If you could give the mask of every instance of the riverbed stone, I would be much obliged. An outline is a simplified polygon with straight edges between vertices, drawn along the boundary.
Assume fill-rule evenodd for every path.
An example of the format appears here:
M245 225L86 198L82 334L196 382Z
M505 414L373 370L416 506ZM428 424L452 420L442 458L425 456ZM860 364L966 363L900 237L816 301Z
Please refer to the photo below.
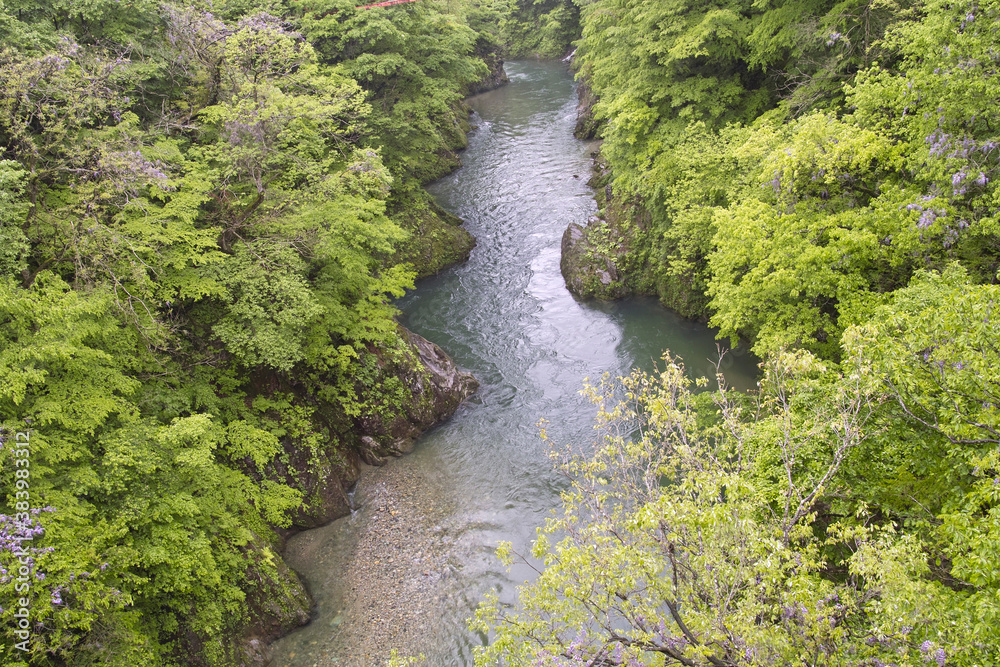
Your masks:
M454 582L448 575L453 562L469 557L443 529L440 522L455 512L449 492L405 460L390 460L382 468L363 467L355 497L357 508L351 519L353 538L342 543L336 569L324 564L317 568L318 555L330 539L322 534L339 529L337 523L305 536L289 546L289 561L309 573L311 584L321 589L337 586L336 604L320 605L312 625L293 648L278 648L270 667L290 667L301 664L336 665L344 667L376 667L383 664L395 647L403 655L417 655L434 651L433 637Z
M316 452L291 440L285 442L285 455L275 469L276 477L305 493L305 502L293 518L292 528L276 530L277 543L268 546L264 540L247 546L260 552L262 558L274 558L272 546L283 550L285 540L295 532L324 525L351 512L352 508L348 492L359 478L364 464L381 466L391 459L411 451L417 438L422 432L450 416L462 402L477 390L478 382L471 374L460 370L439 346L399 326L400 347L393 350L373 350L380 363L380 372L399 378L406 390L401 404L383 414L363 415L352 422L331 427L342 436ZM312 602L297 574L278 557L279 573L277 579L266 579L248 595L251 621L234 640L234 649L239 664L258 666L268 664L270 642L309 621ZM386 510L386 526L397 519L398 507L394 501L380 508ZM410 564L415 573L418 566ZM390 557L386 564L394 565Z
M388 460L410 452L421 433L450 416L462 402L477 390L478 382L471 374L460 370L438 345L399 326L399 346L391 350L374 349L379 373L386 377L397 378L404 388L399 404L386 405L347 421L329 406L318 405L319 418L328 423L332 437L327 447L315 450L290 440L285 443L285 456L275 464L276 476L305 494L305 502L293 517L291 529L279 531L284 538L298 531L324 525L351 512L348 491L359 478L361 464L381 466Z

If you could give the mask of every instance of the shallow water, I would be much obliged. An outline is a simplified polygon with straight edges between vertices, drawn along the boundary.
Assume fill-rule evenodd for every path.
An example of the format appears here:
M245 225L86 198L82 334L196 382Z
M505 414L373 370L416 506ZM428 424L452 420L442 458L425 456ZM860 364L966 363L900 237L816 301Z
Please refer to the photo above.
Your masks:
M564 481L552 471L537 425L544 418L549 436L558 443L591 441L593 409L579 393L585 378L627 374L634 366L651 369L666 348L681 356L696 375L712 375L718 353L713 331L663 310L652 298L605 304L578 302L566 289L559 270L560 238L569 222L584 223L597 211L587 184L593 145L572 138L576 109L575 83L562 63L507 63L510 85L472 98L474 130L460 170L430 187L441 205L463 218L478 244L467 263L426 281L400 302L403 325L438 344L481 382L480 391L447 422L422 436L413 454L366 474L358 488L358 509L353 516L295 537L289 545L288 560L305 578L319 606L314 623L277 643L273 665L377 665L383 656L370 646L392 640L403 653L423 652L433 666L471 666L473 647L485 640L465 628L483 592L497 587L502 600L513 602L516 584L532 577L528 567L507 572L492 554L498 540L509 540L522 552L530 543L536 528L557 502ZM401 546L408 569L378 574L361 561L373 556L358 545L377 538L391 514L376 506L396 497L399 518L413 536ZM731 353L723 360L727 381L738 388L751 386L756 368L750 355ZM386 606L406 605L411 619L378 626L378 595ZM351 577L361 577L365 591L351 590Z

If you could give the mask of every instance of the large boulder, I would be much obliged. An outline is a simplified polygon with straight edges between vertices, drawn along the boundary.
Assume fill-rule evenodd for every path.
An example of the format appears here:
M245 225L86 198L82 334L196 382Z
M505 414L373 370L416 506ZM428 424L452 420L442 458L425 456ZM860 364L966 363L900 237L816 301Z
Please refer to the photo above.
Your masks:
M582 298L595 298L606 300L621 298L631 293L621 278L616 263L614 254L603 249L594 240L595 233L602 221L594 219L586 228L572 222L565 231L562 238L560 268L568 289L574 294Z
M461 371L439 346L401 326L401 333L409 348L408 360L395 365L393 372L402 382L410 397L401 410L388 417L380 414L366 416L362 419L360 456L366 463L379 466L389 458L411 452L417 437L424 431L450 416L462 402L476 391L479 383L471 374Z
M300 530L321 526L350 513L349 490L358 479L362 463L381 466L390 458L410 452L416 439L421 433L450 416L466 398L476 391L478 383L471 374L461 371L439 346L400 326L397 345L390 349L372 348L375 377L358 378L354 391L363 398L376 385L380 393L388 394L387 386L395 387L392 395L366 401L370 407L356 417L347 417L334 406L312 397L307 399L317 407L315 418L328 435L329 441L322 447L306 446L291 437L285 444L285 454L276 465L277 477L305 493L305 502L293 518L291 529L281 531L283 538Z

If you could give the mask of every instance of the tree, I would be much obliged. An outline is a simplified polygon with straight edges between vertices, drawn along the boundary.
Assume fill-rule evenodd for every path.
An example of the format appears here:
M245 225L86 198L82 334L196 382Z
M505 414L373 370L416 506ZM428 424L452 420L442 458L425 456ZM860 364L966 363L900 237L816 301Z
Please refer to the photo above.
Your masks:
M892 524L872 521L873 515L860 506L852 516L832 517L826 509L841 488L840 471L846 459L870 437L870 422L883 401L873 373L838 374L807 353L780 353L767 364L759 395L746 401L725 389L714 395L693 393L680 364L666 356L666 369L655 378L637 372L617 385L588 390L598 403L602 437L591 455L558 454L559 466L572 480L559 515L541 529L531 554L545 565L537 580L521 588L518 608L502 611L495 596L478 609L474 628L495 633L492 643L477 652L477 664L534 665L832 665L921 664L928 659L943 664L975 639L966 629L953 627L948 588L931 577L920 541ZM499 551L508 564L513 556L507 544Z
M275 436L246 424L223 425L206 411L162 420L143 413L141 370L157 366L135 329L121 322L108 292L79 293L46 271L26 290L7 277L0 284L0 402L3 472L0 478L0 580L10 585L21 573L16 537L30 534L33 550L26 591L5 584L0 591L7 665L23 658L37 664L52 659L92 659L109 665L168 664L175 633L185 624L212 640L241 620L250 579L280 581L266 526L288 524L288 513L299 506L302 494L258 475L280 449ZM14 651L16 618L22 596L30 601L32 630L26 652ZM254 467L240 469L230 461L249 457ZM19 513L24 502L28 520Z
M890 303L880 307L869 322L850 329L845 335L845 346L870 366L885 385L895 421L917 432L920 437L898 437L878 452L879 465L866 470L867 497L906 519L911 531L922 535L937 576L952 589L950 603L956 623L968 625L974 638L962 651L968 664L977 659L989 662L987 646L1000 646L1000 573L994 556L1000 548L1000 373L1000 350L997 346L1000 322L997 312L1000 290L996 285L974 285L963 268L953 265L941 274L921 272L910 286L897 292Z
M813 113L779 126L765 119L758 122L737 152L755 151L762 159L753 179L761 186L716 214L716 249L708 259L714 323L727 335L751 337L759 355L786 345L799 345L831 358L838 354L840 333L850 324L862 322L884 295L904 287L918 268L940 268L958 259L978 281L993 281L998 267L996 191L998 145L992 128L1000 121L994 110L967 101L997 95L997 71L979 69L991 59L992 40L978 19L1000 11L990 4L971 12L952 4L927 14L920 22L901 22L886 38L904 57L897 71L874 66L860 73L856 84L847 89L848 100L857 110L840 118L828 113Z
M16 162L5 160L0 162L0 278L18 274L25 268L25 260L29 247L21 226L28 207L22 197L27 174Z

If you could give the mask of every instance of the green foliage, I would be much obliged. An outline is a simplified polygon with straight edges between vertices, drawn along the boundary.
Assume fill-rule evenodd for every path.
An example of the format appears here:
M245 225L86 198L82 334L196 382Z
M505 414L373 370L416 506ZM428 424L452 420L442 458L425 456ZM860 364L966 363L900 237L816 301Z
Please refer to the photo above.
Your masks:
M955 615L969 625L978 641L993 646L1000 645L1000 607L997 603L1000 578L993 555L1000 546L1000 494L998 490L1000 419L996 404L1000 392L997 341L997 285L971 285L964 270L953 265L943 274L920 273L912 285L896 293L890 303L877 310L870 322L853 328L844 336L848 349L859 350L884 381L901 422L918 425L931 434L898 443L882 457L888 465L884 478L869 474L870 484L898 498L901 489L910 501L897 509L910 514L914 525L923 527L934 540L930 551L938 565L950 563L947 575L952 587L968 591Z
M389 658L385 663L384 667L409 667L420 664L425 660L422 654L418 657L409 656L405 657L399 656L397 650L393 649Z
M323 311L302 275L305 267L300 258L292 252L275 252L270 256L258 258L251 255L253 249L240 248L231 260L227 260L221 280L227 287L227 313L213 328L214 332L232 353L246 366L266 365L286 372L304 357L302 337L308 327L322 315Z
M998 75L991 66L997 38L989 27L998 10L992 5L961 6L932 3L916 8L884 2L861 5L785 4L724 8L604 0L586 5L580 50L581 72L598 97L593 114L604 122L602 153L612 172L608 218L641 211L631 225L615 221L611 244L627 249L624 282L659 294L667 304L687 314L708 317L726 336L749 338L760 356L790 345L837 358L840 334L851 324L863 320L884 296L906 285L915 271L959 260L977 281L993 281L999 267L996 221L997 118L994 110L978 101L994 95Z
M477 656L481 664L928 664L983 665L997 661L998 518L996 288L998 264L996 111L982 101L996 96L997 5L939 3L783 4L713 7L597 0L583 8L582 72L599 99L593 111L604 122L602 155L610 167L606 248L626 248L625 282L645 275L666 302L687 312L695 302L725 336L749 338L766 363L759 392L743 399L723 391L711 400L692 395L674 363L658 379L635 375L614 391L595 391L604 438L588 457L558 459L572 482L561 514L540 531L533 555L546 565L538 581L523 588L518 609L502 611L493 599L478 611L477 628L496 632L497 640ZM641 211L623 223L621 213Z
M441 176L455 165L452 151L465 144L460 128L467 113L459 103L468 87L486 76L486 66L474 53L479 35L443 7L433 2L423 2L383 9L355 10L354 3L347 0L320 0L307 6L301 24L309 40L315 44L323 62L338 63L372 95L374 112L369 124L375 135L374 144L384 146L391 172L425 181Z
M93 44L97 43L110 44L128 49L141 49L154 34L160 23L158 15L159 4L152 0L132 0L124 12L121 3L114 0L44 0L40 1L6 0L0 6L0 35L4 44L22 51L44 51L55 46L64 35L72 34L81 43Z
M883 370L872 359L893 359L900 374L920 378L871 335L849 348L844 372L829 368L807 353L778 353L766 364L759 392L748 399L724 389L714 395L694 394L681 366L667 356L665 370L653 377L638 372L616 384L587 389L599 408L597 424L601 437L590 453L553 449L554 460L571 481L560 513L542 528L530 554L545 566L537 580L521 588L516 609L502 609L494 595L479 608L473 628L496 633L490 645L477 651L477 664L558 664L701 665L876 664L890 660L896 664L917 665L933 660L959 665L987 664L998 658L992 634L996 567L982 559L989 544L964 542L970 534L991 534L996 497L974 496L992 508L986 516L961 524L945 508L938 531L949 543L883 516L864 502L865 490L850 488L851 466L867 464L854 458L880 430L881 415L895 404L881 382ZM949 574L927 564L930 549L955 562ZM509 565L518 555L505 544L498 553ZM946 495L965 508L971 499L949 490ZM970 574L976 579L960 586L950 577ZM913 297L928 295L924 285L911 289ZM894 313L909 310L903 300Z
M40 550L32 570L31 613L48 631L32 633L29 655L41 661L45 655L68 657L93 652L137 651L151 661L168 649L164 644L183 625L200 628L203 636L215 636L242 618L247 567L276 578L275 562L248 563L245 551L266 548L260 537L269 522L285 524L288 512L298 507L301 495L284 486L254 479L218 460L219 448L241 455L246 447L246 431L231 423L228 433L206 412L175 418L165 423L144 416L138 402L140 382L134 375L136 364L144 363L135 331L119 323L109 295L80 295L46 272L26 291L5 280L0 295L2 317L3 431L7 440L18 431L30 432L30 507L50 509L37 519L44 532L31 543ZM2 454L8 463L2 479L5 515L14 516L17 494L13 447L6 446ZM17 607L14 587L3 586L3 604L6 633L15 627L12 615ZM257 450L255 461L263 464L277 452L272 442L270 449ZM4 566L13 573L12 552L4 552ZM103 634L103 647L93 645L98 627Z
M27 240L19 224L27 211L27 204L23 201L22 196L27 175L17 162L9 161L0 161L0 275L5 277L22 271L25 267L23 258L28 250Z
M489 38L468 27L467 8L428 2L394 11L359 12L345 2L319 8L252 0L215 3L11 2L0 4L0 364L0 506L4 664L238 664L244 659L236 642L249 623L286 628L308 604L300 584L275 555L276 532L309 513L316 479L339 473L356 420L392 420L404 409L405 387L382 367L404 349L391 301L413 284L413 269L394 262L404 244L419 245L397 222L408 208L424 208L418 182L451 168L467 127L461 96L487 72L479 51ZM33 629L26 653L13 651L17 596L10 578L19 566L11 536L34 530L30 599ZM31 522L15 521L20 505L13 435L30 432Z
M760 157L756 151L736 151L736 147L743 145L747 134L741 128L732 127L718 133L713 132L702 122L687 127L676 148L652 165L648 174L646 206L650 215L650 231L647 236L649 249L644 264L653 268L656 290L664 301L686 316L699 317L706 314L708 285L712 275L706 261L714 249L713 241L717 228L715 217L728 204L750 194L754 190L747 185L746 174L756 168Z
M865 292L884 291L896 286L922 247L907 217L897 214L907 195L889 187L895 181L903 181L901 147L870 131L861 130L818 112L778 129L764 124L755 129L744 148L763 158L754 174L757 183L771 176L766 186L773 198L758 191L716 213L716 248L709 261L713 322L726 333L748 335L760 353L792 345L814 350L828 357L837 354L843 306Z
M909 40L903 52L921 55L904 61L900 74L869 69L849 92L859 111L842 119L816 113L776 128L767 123L758 124L747 145L767 145L754 179L774 193L774 199L755 193L716 217L716 251L710 260L713 321L728 334L754 337L758 353L798 344L833 357L841 330L864 313L865 293L885 293L904 286L915 269L959 259L981 279L993 279L997 265L995 222L995 143L989 130L991 111L947 105L954 89L964 85L972 97L990 76L948 81L948 92L936 86L942 63L930 56L953 48L985 57L985 46L974 27L942 39L936 14L918 24L905 24L892 36ZM953 9L950 22L959 21Z
M503 15L499 22L501 39L506 53L513 57L562 57L571 49L571 45L579 36L581 28L581 3L575 0L507 0Z
M831 73L825 36L820 39L815 17L829 11L829 25L854 21L833 3L738 3L709 7L693 3L645 3L626 0L601 0L583 5L581 38L578 51L580 73L597 98L591 112L601 124L602 155L610 167L614 196L608 199L609 215L629 215L629 211L642 211L636 230L620 224L632 257L625 260L626 274L645 276L640 279L624 278L643 291L655 291L666 304L690 316L707 317L710 313L706 291L712 274L706 263L715 230L713 208L726 206L754 190L747 174L758 166L737 149L747 138L726 125L750 122L778 104L781 95L798 96L802 90L820 90L811 103L825 100L832 84L841 98L839 71ZM648 227L640 219L648 214Z

